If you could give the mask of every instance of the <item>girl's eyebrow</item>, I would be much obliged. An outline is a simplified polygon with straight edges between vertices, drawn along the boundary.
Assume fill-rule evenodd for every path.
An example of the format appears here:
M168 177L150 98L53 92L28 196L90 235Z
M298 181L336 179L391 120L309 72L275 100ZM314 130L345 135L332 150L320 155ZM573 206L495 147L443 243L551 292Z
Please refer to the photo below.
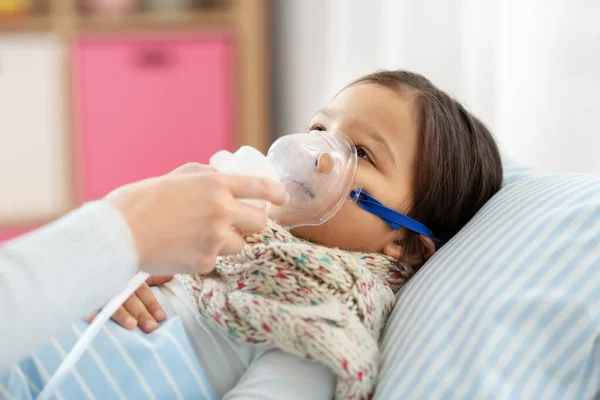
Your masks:
M329 118L334 119L338 114L339 113L335 110L330 108L324 108L320 110L315 114L315 116L321 114Z
M388 141L380 134L377 131L371 124L361 119L355 118L349 120L351 124L357 127L360 131L365 133L375 144L393 164L395 167L396 163L393 151L392 151ZM331 119L335 119L339 114L337 110L330 108L323 108L316 113L315 116L321 114Z

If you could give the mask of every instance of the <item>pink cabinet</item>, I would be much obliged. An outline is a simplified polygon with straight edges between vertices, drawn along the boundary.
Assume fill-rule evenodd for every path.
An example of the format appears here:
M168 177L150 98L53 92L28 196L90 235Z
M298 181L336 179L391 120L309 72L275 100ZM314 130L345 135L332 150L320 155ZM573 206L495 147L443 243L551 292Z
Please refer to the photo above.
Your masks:
M80 169L80 187L85 200L96 199L122 184L165 173L186 162L207 162L209 157L218 150L233 147L233 91L234 84L232 42L228 36L187 35L149 38L88 38L77 41L74 49L75 103L78 107L75 123L77 135L76 139Z

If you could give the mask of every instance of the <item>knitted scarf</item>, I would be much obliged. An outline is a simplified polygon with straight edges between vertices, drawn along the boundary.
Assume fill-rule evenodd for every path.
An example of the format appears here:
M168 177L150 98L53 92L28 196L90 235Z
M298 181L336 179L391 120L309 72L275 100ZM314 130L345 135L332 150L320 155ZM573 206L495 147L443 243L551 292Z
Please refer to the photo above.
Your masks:
M318 245L298 239L271 221L265 231L246 238L247 243L242 252L234 256L218 257L214 273L207 275L179 275L180 280L192 296L202 315L236 341L269 348L277 348L300 357L317 360L329 366L337 376L336 399L368 399L373 392L377 378L379 359L378 341L387 318L395 302L395 294L413 273L411 269L384 255L353 252Z

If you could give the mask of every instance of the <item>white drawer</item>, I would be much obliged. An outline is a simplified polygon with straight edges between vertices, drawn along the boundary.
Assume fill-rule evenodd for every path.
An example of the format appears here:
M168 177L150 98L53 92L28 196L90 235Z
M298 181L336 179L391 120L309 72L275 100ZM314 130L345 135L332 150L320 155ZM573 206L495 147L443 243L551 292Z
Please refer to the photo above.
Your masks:
M63 212L71 205L69 163L70 147L65 134L64 113L64 48L59 38L49 34L30 35L0 35L0 222L44 218Z

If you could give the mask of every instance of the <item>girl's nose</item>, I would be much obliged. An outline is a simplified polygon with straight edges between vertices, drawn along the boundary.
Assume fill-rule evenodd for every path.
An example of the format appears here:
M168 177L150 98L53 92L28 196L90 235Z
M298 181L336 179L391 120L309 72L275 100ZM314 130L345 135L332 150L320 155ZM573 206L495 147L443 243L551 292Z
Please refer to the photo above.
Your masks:
M333 171L334 165L334 161L332 156L328 153L322 153L319 157L317 161L317 165L316 167L318 172L324 174L329 174Z

